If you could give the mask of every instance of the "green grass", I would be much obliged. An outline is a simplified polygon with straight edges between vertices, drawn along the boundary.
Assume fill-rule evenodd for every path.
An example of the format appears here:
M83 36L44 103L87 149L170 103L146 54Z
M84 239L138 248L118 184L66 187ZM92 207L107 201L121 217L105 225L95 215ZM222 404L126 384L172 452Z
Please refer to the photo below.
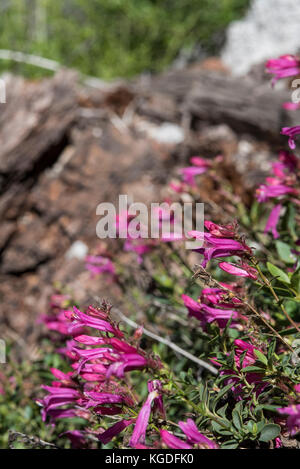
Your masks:
M109 79L117 76L130 77L145 71L157 72L168 66L182 49L192 49L196 44L200 44L211 53L215 52L219 44L221 36L229 22L242 16L250 0L88 0L12 0L0 4L0 48L35 54L58 61L68 67L74 67L84 73ZM0 61L0 71L7 69L33 77L46 73L36 68Z

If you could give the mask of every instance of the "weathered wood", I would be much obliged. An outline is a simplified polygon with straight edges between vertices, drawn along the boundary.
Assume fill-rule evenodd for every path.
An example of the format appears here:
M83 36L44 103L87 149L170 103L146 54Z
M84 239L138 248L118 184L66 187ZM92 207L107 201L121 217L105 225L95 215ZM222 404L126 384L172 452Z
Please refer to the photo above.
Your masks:
M66 73L63 78L59 73L54 79L45 80L39 83L27 83L20 79L11 79L7 85L7 103L1 105L0 126L0 194L4 194L0 202L0 212L2 216L9 207L12 199L20 198L20 204L26 195L26 187L30 186L47 167L52 165L62 152L68 141L68 133L76 116L77 103L74 91L76 81L74 75Z
M300 111L287 111L282 108L283 103L291 100L291 93L287 90L272 89L268 80L260 83L249 77L243 78L236 78L223 74L212 73L202 70L170 72L160 76L141 82L139 87L140 93L145 95L145 100L140 102L139 111L142 115L146 115L159 120L160 116L165 119L166 114L165 97L174 102L173 113L169 113L170 119L177 120L179 111L181 116L189 115L197 126L197 121L215 124L226 124L238 133L245 132L266 139L278 139L282 127L296 125L300 119Z

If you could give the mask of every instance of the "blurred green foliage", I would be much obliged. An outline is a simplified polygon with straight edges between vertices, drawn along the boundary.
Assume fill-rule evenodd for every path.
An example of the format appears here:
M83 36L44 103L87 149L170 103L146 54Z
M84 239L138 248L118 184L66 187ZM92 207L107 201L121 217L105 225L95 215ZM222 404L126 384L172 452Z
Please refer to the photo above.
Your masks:
M160 71L173 61L182 49L188 50L199 44L210 53L214 53L220 44L222 33L228 24L242 15L250 0L72 0L2 0L0 6L0 48L31 53L59 61L63 65L76 68L87 74L102 77L107 79L117 76L132 76L145 71ZM0 70L10 69L25 74L37 76L46 72L30 67L1 61Z

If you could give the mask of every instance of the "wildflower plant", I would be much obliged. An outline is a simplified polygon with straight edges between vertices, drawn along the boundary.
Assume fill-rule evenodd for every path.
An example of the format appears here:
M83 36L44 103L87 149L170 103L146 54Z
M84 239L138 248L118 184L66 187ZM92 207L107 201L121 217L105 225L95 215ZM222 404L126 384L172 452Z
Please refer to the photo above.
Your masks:
M150 261L153 286L145 317L159 327L160 322L153 310L158 303L160 311L173 309L177 320L174 338L183 349L190 343L191 352L211 365L200 369L184 358L178 368L168 350L143 338L143 327L130 334L114 319L113 309L106 301L97 306L89 306L85 312L77 308L60 309L55 319L43 318L49 329L59 331L67 340L60 352L71 363L68 374L52 368L54 383L43 387L47 394L38 401L42 408L43 419L54 425L60 419L79 417L85 420L85 428L64 433L75 447L88 447L96 444L108 447L202 449L281 447L287 437L296 438L300 428L300 361L297 351L300 329L299 199L300 162L296 154L296 139L300 131L298 127L282 129L282 134L288 137L289 150L281 150L265 182L258 187L250 210L238 199L242 220L232 219L232 212L223 213L223 220L205 220L205 232L191 231L188 236L205 240L202 247L195 250L200 262L193 270L180 246L181 240L154 242L138 240L138 248L131 249L130 239L124 242L125 251L132 251L140 266ZM190 166L180 171L181 180L172 183L170 187L175 198L187 193L197 202L202 177L211 178L228 199L239 198L231 186L220 181L219 171L225 162L219 154L215 159L192 157ZM135 290L121 267L115 268L114 260L88 256L87 267L94 275L106 273L125 286L124 296ZM273 82L299 73L299 58L287 56L267 62L267 71L274 75ZM170 265L161 261L159 251L177 266L176 277L172 277ZM167 313L166 326L174 328Z
M178 180L170 183L171 199L182 200L188 196L196 202L200 201L202 177L211 181L224 202L221 213L207 199L209 217L205 220L205 232L191 231L189 237L203 239L203 245L192 253L197 265L190 264L191 253L184 250L183 239L155 241L142 239L132 243L132 239L124 240L123 249L132 255L139 273L137 282L133 266L123 265L116 255L90 255L85 262L92 276L107 276L123 290L123 304L132 318L137 310L143 310L143 322L152 326L150 331L140 325L140 316L126 322L107 301L97 302L84 310L73 303L71 295L59 294L53 295L50 314L41 317L63 362L62 370L51 366L52 380L44 384L37 402L43 422L57 432L56 444L61 447L68 438L74 448L151 448L160 449L277 448L285 446L288 439L296 445L300 430L300 266L299 191L300 165L296 145L300 127L282 129L290 147L281 150L265 182L258 187L250 204L244 202L224 173L224 158L219 155L212 159L192 157L191 166L181 169ZM266 70L274 75L273 84L279 79L300 74L300 61L297 57L286 56L268 62ZM140 286L142 271L148 282L143 295ZM66 422L63 432L60 426L60 421Z

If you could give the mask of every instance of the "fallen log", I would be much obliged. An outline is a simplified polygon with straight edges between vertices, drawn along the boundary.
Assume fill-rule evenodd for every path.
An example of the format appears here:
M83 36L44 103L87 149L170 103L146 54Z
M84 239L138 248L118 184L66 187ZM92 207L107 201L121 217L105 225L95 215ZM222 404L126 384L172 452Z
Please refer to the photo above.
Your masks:
M235 78L225 74L212 73L204 70L175 71L140 82L139 91L144 97L139 106L138 113L159 120L164 120L166 115L166 97L174 102L173 113L169 113L169 118L174 121L178 120L178 112L180 112L180 119L189 116L193 126L198 128L201 122L209 124L226 124L238 133L247 133L266 140L278 140L282 126L295 126L300 120L300 111L287 111L281 106L285 102L291 100L291 93L287 90L277 89L273 91L268 80L260 83L249 77L241 78ZM173 109L169 104L169 109Z

